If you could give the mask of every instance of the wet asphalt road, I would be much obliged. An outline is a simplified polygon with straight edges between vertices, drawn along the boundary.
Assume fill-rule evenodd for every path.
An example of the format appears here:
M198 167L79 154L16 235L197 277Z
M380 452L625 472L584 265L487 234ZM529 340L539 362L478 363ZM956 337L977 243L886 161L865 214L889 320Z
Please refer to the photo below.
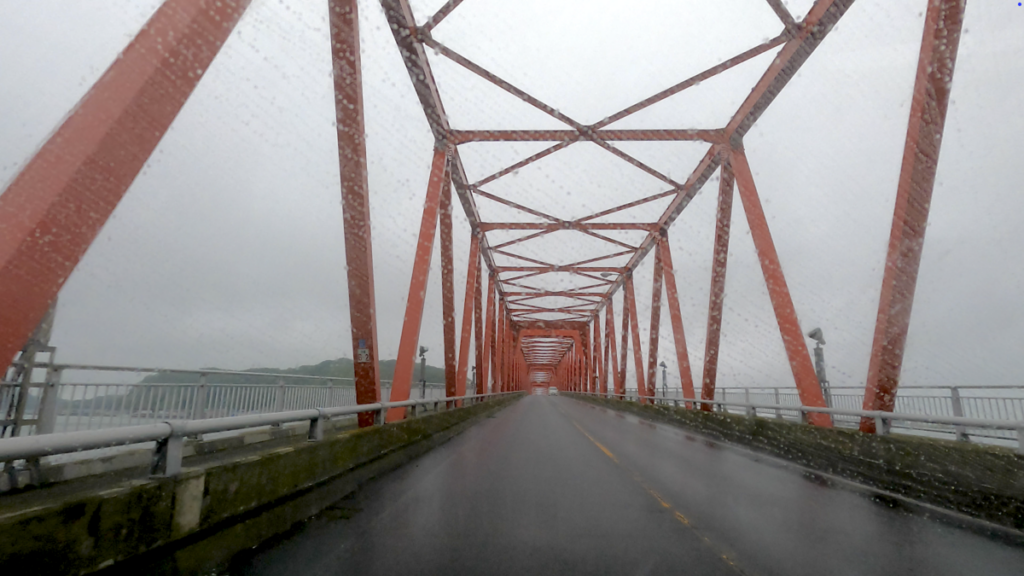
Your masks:
M862 574L937 575L949 574L1024 575L1024 549L879 503L860 493L821 485L793 467L690 435L682 431L562 397L527 397L403 468L371 484L283 538L237 558L229 572L236 575L321 574L643 574L858 575Z

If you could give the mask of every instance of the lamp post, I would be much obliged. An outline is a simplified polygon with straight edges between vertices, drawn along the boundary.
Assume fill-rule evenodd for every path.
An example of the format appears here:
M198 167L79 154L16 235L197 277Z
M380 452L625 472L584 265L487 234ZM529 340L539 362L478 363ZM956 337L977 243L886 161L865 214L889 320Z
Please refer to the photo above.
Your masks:
M817 342L814 349L815 365L815 371L821 387L826 406L832 408L832 401L829 387L829 383L827 379L823 346L825 342L821 328L815 328L806 335Z
M426 379L425 375L426 363L425 354L430 350L424 346L419 346L420 366L421 395L422 400L426 398Z
M667 364L663 361L658 365L662 368L663 390L663 397L667 398Z

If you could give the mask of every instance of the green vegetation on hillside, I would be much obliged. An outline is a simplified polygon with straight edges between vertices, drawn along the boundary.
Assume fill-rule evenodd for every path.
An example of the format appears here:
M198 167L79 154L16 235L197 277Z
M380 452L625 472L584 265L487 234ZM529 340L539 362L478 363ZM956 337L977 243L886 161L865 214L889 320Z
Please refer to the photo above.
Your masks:
M303 376L349 378L354 377L353 360L349 358L341 358L333 360L327 360L314 365L306 365L288 369L274 368L255 368L242 371L242 372L271 374L283 376L286 384L321 385L325 382L299 378L290 378L286 376ZM217 374L208 376L208 383L229 384L277 384L278 376L271 377L241 374L224 375ZM198 374L180 373L167 373L163 374L153 374L143 379L141 383L155 383L186 384L197 383L199 379ZM428 365L426 369L426 379L428 383L444 384L444 369ZM396 363L394 359L380 361L381 380L390 381L393 377ZM413 375L413 382L420 382L419 364L417 363ZM217 368L206 368L210 370L221 370Z

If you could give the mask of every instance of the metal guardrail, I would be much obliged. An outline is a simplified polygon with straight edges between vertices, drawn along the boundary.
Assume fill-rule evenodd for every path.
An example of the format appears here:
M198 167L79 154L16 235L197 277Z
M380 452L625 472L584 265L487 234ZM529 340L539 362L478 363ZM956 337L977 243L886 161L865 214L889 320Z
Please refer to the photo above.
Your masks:
M36 369L46 370L45 380L28 385L30 407L21 435L79 431L136 425L173 419L200 419L350 405L356 404L354 380L350 378L223 370L196 370L67 364L36 364ZM108 373L127 372L138 374L177 374L193 376L196 382L166 383L68 383L61 381L66 370ZM0 382L0 414L4 414L15 399L20 383ZM424 392L427 399L444 397L444 385L428 384ZM233 383L217 382L218 378L239 377L265 381L265 383ZM390 397L390 381L382 381L382 398ZM412 390L414 397L419 395L422 386L414 383Z
M1024 455L1024 419L1016 420L982 419L951 416L936 416L891 412L812 407L800 405L766 404L746 402L731 402L714 400L650 398L643 397L657 404L672 404L677 407L681 405L705 405L724 410L731 408L738 408L749 417L763 417L757 410L773 412L778 419L784 411L796 412L801 422L806 423L809 414L814 413L826 414L832 417L847 417L854 418L859 422L863 417L875 420L877 436L891 433L893 422L907 422L938 425L945 426L959 436L968 428L1012 431L1016 434L1017 452ZM639 401L641 397L636 394L624 394L624 395L577 392L575 394L607 398L618 398L629 401Z
M170 476L181 473L184 439L190 436L307 421L309 425L308 440L320 441L323 436L323 422L333 417L369 412L375 412L377 424L383 424L386 412L394 408L410 408L414 417L419 407L434 404L435 411L440 409L440 405L461 402L470 405L495 397L513 395L519 391L436 399L424 399L300 410L200 420L174 420L144 425L68 433L61 433L0 439L0 461L31 460L54 455L156 441L150 473L157 476Z
M904 386L897 397L894 412L905 414L964 417L986 420L1024 420L1024 386L959 385L955 386ZM769 387L720 387L716 389L715 400L785 405L790 409L789 416L802 403L794 387ZM856 410L863 407L863 387L849 386L830 386L826 399L829 407ZM967 440L973 438L1012 441L1016 439L1014 433L1003 430L973 428L957 432L958 439ZM893 427L920 432L950 433L949 428L925 423L897 422ZM658 398L683 399L682 389L678 388L660 389L655 391ZM847 427L857 426L860 419L838 416L835 420L837 425Z

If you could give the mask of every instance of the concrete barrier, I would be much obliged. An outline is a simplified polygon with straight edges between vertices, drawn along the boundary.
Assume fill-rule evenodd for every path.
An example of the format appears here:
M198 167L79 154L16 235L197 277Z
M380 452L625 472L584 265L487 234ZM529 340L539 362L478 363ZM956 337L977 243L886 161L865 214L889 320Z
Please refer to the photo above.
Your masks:
M571 394L575 399L677 426L711 438L751 448L756 451L787 460L804 467L875 489L886 495L893 495L1011 530L1016 539L1024 529L1024 458L1012 449L906 435L877 436L850 430L823 428L784 421L637 403Z
M208 571L229 560L238 551L252 547L313 515L356 489L362 482L393 469L453 437L480 418L517 400L517 396L456 410L446 411L389 425L342 432L313 443L296 439L291 445L251 453L243 458L193 467L172 478L131 478L111 483L109 478L95 476L0 498L0 566L6 571L28 571L33 574L82 574L104 569L109 572L190 574Z

